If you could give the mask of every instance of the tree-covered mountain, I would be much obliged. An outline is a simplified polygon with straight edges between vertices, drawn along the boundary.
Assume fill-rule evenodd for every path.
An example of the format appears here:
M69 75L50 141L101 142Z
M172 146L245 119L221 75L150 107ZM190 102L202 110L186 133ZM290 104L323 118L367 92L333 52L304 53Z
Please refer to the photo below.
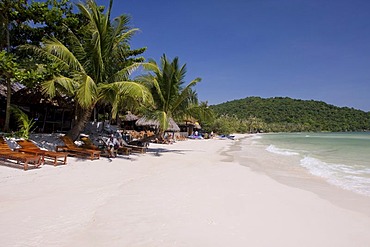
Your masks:
M260 120L262 124L259 128L265 131L361 131L370 130L370 112L366 112L352 108L334 106L321 101L293 99L286 97L263 98L257 97L247 97L247 98L230 101L216 105L209 106L219 116L225 116L234 117L240 120L246 120L252 117Z

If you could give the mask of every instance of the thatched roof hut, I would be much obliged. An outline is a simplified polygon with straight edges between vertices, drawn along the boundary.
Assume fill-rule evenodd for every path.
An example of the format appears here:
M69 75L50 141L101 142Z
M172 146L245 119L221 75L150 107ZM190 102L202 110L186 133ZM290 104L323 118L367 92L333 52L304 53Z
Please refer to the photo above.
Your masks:
M126 122L135 121L139 119L139 117L133 114L129 111L127 111L126 115L123 116L122 121L128 121Z
M191 117L188 117L184 119L183 122L179 123L182 132L186 132L188 136L189 135L192 135L193 133L196 129L199 130L201 129L201 125L198 123L196 119Z
M149 126L154 128L158 128L160 125L158 120L149 119L145 117L141 117L143 118L139 118L136 122L136 125L139 126ZM165 131L171 131L176 132L180 131L180 129L178 125L176 123L171 117L169 120L169 125L167 130Z
M125 130L134 130L135 128L135 121L139 119L139 117L133 114L129 111L127 111L125 115L118 119L122 120L122 123L120 122L122 124L123 124Z
M7 96L7 87L5 83L4 81L4 83L0 83L0 98L6 98ZM25 86L17 82L13 83L12 82L11 87L12 93L16 92L20 90L25 87Z

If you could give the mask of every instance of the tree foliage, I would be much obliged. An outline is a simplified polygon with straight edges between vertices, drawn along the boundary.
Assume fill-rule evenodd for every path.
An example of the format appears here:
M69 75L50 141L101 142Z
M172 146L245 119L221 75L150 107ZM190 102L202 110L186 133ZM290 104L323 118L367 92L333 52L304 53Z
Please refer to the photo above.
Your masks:
M0 21L1 27L0 31L2 39L0 39L0 49L3 49L8 45L5 38L7 29L9 32L9 41L12 51L20 45L28 44L39 45L44 37L54 37L63 42L66 42L67 34L69 29L74 30L76 34L83 30L81 28L86 21L81 14L73 12L73 6L71 0L60 0L32 1L32 2L25 0L2 0L0 3Z
M120 110L134 107L152 110L151 115L156 115L164 130L170 117L183 122L184 117L193 117L199 120L208 119L213 116L206 102L198 103L197 95L193 87L201 80L197 78L185 86L184 78L186 71L186 65L180 66L177 58L170 62L164 55L159 66L152 60L145 64L153 69L144 82L131 81L130 74L146 60L140 56L147 48L131 49L130 40L139 29L130 27L130 16L123 14L111 20L111 13L114 0L109 1L108 7L98 6L94 0L89 0L76 4L78 12L74 9L71 0L45 0L41 1L21 0L1 0L0 5L0 50L8 48L8 53L17 54L17 65L26 76L16 82L22 83L27 87L42 91L46 97L62 96L70 99L75 108L75 115L72 121L72 130L68 133L74 140L91 116L92 110L110 108L113 118ZM9 74L4 81L9 85L15 78L12 67L7 65L7 70L3 70L2 75ZM10 89L7 103L10 107ZM149 106L143 103L152 102Z
M263 131L317 131L359 131L370 130L370 113L346 107L338 107L320 101L292 99L287 97L277 97L264 99L259 97L248 97L243 99L235 100L212 106L211 107L219 116L233 114L236 118L244 121L252 117L259 119L264 123Z
M19 138L29 139L30 134L32 129L36 122L32 119L29 118L28 115L18 108L13 106L11 109L17 120L19 130L16 134L16 136L21 137Z
M187 117L206 117L210 115L206 104L199 104L197 94L193 88L201 79L197 78L187 83L185 82L186 68L186 64L180 66L178 57L176 57L171 61L163 54L159 64L155 61L151 59L148 63L143 63L144 67L150 72L148 74L138 77L138 80L142 81L151 91L153 97L154 103L151 108L147 108L146 115L150 118L159 120L161 132L165 131L168 126L170 118L182 122Z
M58 94L68 95L74 100L76 108L75 117L76 121L68 135L76 139L90 117L94 107L100 102L108 102L113 105L113 109L117 110L118 101L122 101L125 95L129 95L137 100L146 101L151 100L151 96L146 87L136 82L128 81L129 74L137 67L136 58L130 58L134 54L138 54L144 49L131 51L129 44L129 40L137 30L129 27L128 25L129 18L125 15L119 16L112 21L110 16L113 0L110 1L109 7L105 13L93 0L87 0L85 4L77 4L79 10L87 20L87 24L83 28L84 30L82 38L72 32L68 33L69 43L65 44L53 37L43 39L43 48L27 45L23 47L38 56L50 60L58 69L59 73L55 74L53 78L43 83L43 91L52 97Z

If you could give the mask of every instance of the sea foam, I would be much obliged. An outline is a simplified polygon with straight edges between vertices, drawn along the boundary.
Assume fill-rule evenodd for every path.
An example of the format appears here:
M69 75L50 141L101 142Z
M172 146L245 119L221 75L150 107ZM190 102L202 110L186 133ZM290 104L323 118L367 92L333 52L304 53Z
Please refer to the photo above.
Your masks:
M295 152L290 150L277 148L277 147L273 145L269 145L266 149L268 151L272 153L278 154L281 155L290 156L299 155L299 153Z
M300 161L300 165L307 169L312 174L324 178L328 182L334 185L342 188L348 190L361 194L365 195L370 196L370 177L365 176L369 174L369 169L361 167L356 167L343 164L339 164L327 163L318 159L312 157L306 156Z

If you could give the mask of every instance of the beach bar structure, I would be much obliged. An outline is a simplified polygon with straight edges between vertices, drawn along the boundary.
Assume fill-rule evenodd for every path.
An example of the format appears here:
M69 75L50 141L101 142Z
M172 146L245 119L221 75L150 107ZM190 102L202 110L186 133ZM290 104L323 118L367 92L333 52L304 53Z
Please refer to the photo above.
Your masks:
M200 125L197 121L196 119L192 118L187 118L189 119L185 119L184 122L180 123L179 126L181 130L180 131L180 135L186 137L193 135L196 130L199 131L201 130L201 126Z

